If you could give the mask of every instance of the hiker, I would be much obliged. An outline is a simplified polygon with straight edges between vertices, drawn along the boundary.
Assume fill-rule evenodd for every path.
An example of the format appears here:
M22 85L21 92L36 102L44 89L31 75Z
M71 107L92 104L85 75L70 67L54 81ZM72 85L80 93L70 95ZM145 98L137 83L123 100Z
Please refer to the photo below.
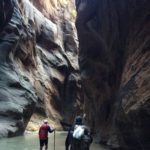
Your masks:
M45 150L49 149L48 148L48 132L51 133L56 130L51 128L50 127L48 124L48 120L44 120L42 125L41 126L39 130L39 134L40 146L40 150L42 150L42 149L45 144Z
M72 127L69 129L67 137L65 142L66 150L89 150L89 147L92 142L92 138L89 133L89 128L88 130L87 126L83 125L83 120L81 116L77 116L75 119L75 121ZM76 137L78 138L80 139L76 139ZM82 147L80 146L83 145Z
M77 125L82 125L82 117L81 116L77 116L75 119L74 123L70 128L68 132L67 137L65 143L66 150L71 150L71 147L70 149L68 148L72 146L71 145L73 137L74 126Z
M89 150L90 148L90 144L91 144L93 140L91 135L90 132L89 128L87 126L83 125L79 125L79 126L77 125L74 130L73 135L73 137L71 145L71 150Z

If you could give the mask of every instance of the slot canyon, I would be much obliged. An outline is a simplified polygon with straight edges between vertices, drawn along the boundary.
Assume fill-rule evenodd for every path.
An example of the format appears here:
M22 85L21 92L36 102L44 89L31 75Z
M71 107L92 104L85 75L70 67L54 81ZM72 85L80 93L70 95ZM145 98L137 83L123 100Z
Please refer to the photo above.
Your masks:
M48 118L51 124L53 124L57 130L61 131L66 130L66 126L74 121L75 116L86 114L85 121L90 128L93 136L100 144L107 145L110 149L125 150L150 150L150 129L150 47L150 1L148 0L1 0L0 3L0 138L18 136L23 134L27 128L29 129L32 124L37 121L44 118Z

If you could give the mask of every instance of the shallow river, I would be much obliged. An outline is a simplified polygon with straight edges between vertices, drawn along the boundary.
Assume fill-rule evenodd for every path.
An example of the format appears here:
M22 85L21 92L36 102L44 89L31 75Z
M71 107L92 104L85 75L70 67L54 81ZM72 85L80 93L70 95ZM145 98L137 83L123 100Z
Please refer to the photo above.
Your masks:
M13 138L0 139L0 150L39 150L39 147L38 134L36 133L32 134L26 134L26 135ZM65 150L64 142L66 137L66 133L64 132L57 132L55 136L55 150ZM50 134L49 135L49 146L48 150L54 150L54 133ZM93 143L91 146L90 150L110 150L108 149L107 149L98 145ZM44 148L42 149L44 150Z

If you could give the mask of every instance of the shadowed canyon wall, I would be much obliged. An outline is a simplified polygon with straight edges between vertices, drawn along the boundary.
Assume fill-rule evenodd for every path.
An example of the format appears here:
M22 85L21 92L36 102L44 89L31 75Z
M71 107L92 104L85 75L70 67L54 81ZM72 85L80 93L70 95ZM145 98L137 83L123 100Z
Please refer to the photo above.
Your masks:
M100 142L109 145L114 148L129 150L149 150L150 146L149 142L150 136L149 125L150 127L150 34L149 36L150 28L150 0L106 0L76 0L77 17L76 24L79 40L79 61L80 65L82 82L84 91L84 110L87 115L87 122L91 125L93 132L97 134Z
M66 0L58 1L41 0L33 1L36 7L29 0L1 0L0 3L0 137L19 135L23 133L33 113L36 112L43 114L59 125L60 125L60 121L64 121L68 122L72 120L76 114L81 111L80 98L81 84L80 80L78 62L78 57L77 40L74 23L75 15L75 11L71 2Z

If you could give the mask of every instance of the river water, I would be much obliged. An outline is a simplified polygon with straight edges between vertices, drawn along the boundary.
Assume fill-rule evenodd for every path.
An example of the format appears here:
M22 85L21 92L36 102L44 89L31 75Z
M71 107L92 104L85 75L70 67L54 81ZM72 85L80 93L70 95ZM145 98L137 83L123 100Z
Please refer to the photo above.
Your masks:
M39 150L39 145L38 134L36 133L33 134L29 133L31 134L26 134L23 136L22 136L11 138L0 139L0 150ZM66 137L66 133L64 132L56 132L55 137L55 150L65 150L64 142ZM48 150L54 150L54 133L50 133L52 134L49 134L49 146ZM93 143L92 144L90 150L109 150L97 144ZM44 150L44 148L42 149Z

